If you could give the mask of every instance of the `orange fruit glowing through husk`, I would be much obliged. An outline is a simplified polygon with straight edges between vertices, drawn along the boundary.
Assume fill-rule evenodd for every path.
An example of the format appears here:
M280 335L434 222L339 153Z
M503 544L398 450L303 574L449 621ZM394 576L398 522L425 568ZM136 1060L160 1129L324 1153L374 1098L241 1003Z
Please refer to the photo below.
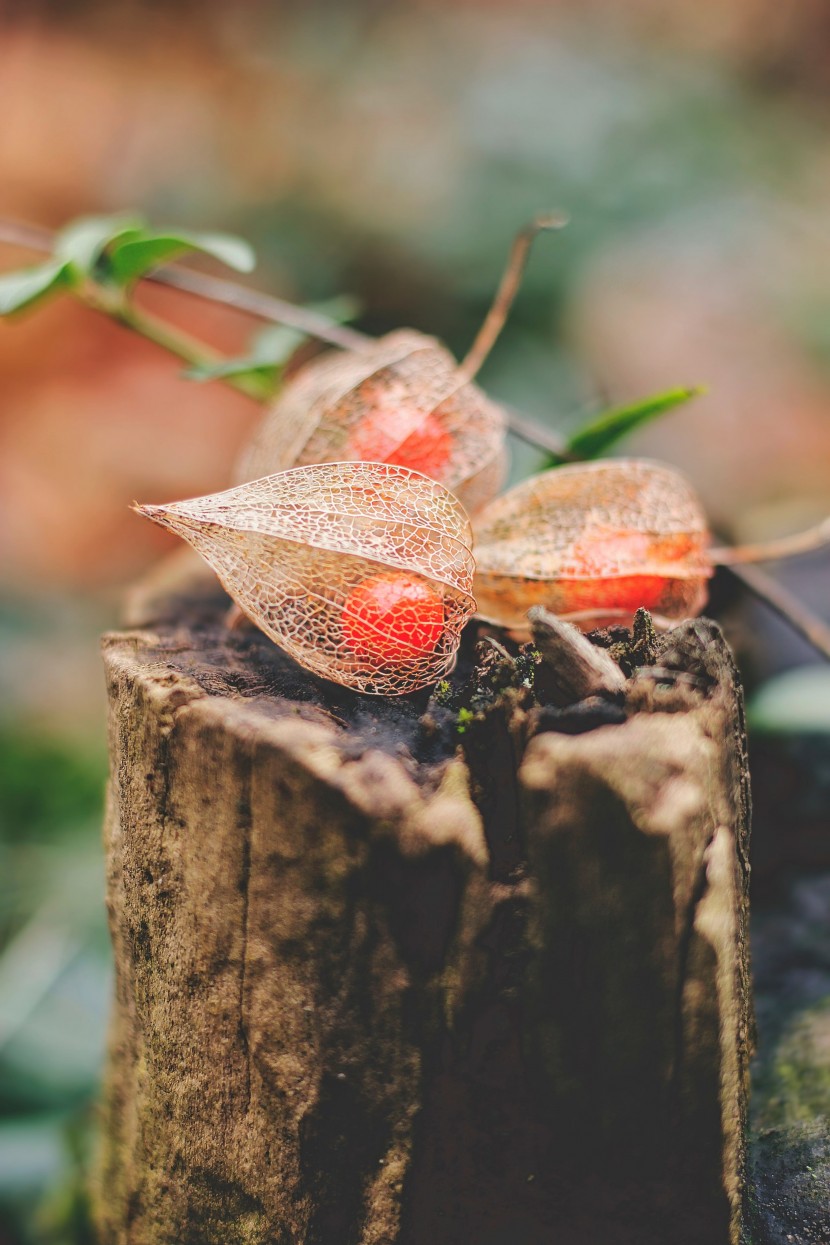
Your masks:
M441 480L453 450L452 435L432 413L424 417L413 411L389 406L378 406L363 417L350 434L348 445L349 456L362 461L388 462L421 472L435 479Z
M357 656L387 665L399 664L433 652L441 639L444 626L444 608L440 594L424 578L401 571L369 578L351 592L344 605L341 623L343 634L349 646Z
M602 460L552 469L518 485L483 509L477 525L475 593L481 617L519 633L527 632L526 612L537 604L587 627L628 619L643 606L664 622L695 616L706 602L706 583L712 573L707 523L698 498L683 476L670 467L646 460Z
M453 668L463 626L474 613L472 535L469 519L452 492L426 476L396 465L367 462L337 462L292 468L216 494L160 506L140 506L140 512L186 539L211 566L240 609L286 653L312 673L365 694L397 697L434 684Z
M613 609L633 614L639 607L658 611L666 598L667 582L672 580L672 567L679 577L683 577L687 563L699 556L700 542L683 533L660 537L643 533L628 533L609 536L604 534L593 541L576 542L572 551L572 561L580 567L580 576L571 578L564 575L559 581L559 587L570 611ZM661 568L661 573L629 574L610 576L605 573L609 564L619 563L631 565L633 561Z

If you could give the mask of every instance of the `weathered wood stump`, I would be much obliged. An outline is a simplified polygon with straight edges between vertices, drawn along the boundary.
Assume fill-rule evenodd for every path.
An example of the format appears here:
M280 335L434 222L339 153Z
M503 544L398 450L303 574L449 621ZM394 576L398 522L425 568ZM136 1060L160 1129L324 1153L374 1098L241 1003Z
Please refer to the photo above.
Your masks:
M749 1032L746 933L748 803L741 698L731 658L714 623L686 623L656 646L646 632L612 648L628 676L620 688L578 673L588 697L575 703L569 647L543 619L536 620L543 665L472 644L438 699L372 700L312 679L256 632L228 633L222 623L226 600L211 593L144 604L137 629L107 637L112 773L107 830L108 892L117 981L97 1199L102 1242L316 1245L590 1245L736 1245L740 1231Z

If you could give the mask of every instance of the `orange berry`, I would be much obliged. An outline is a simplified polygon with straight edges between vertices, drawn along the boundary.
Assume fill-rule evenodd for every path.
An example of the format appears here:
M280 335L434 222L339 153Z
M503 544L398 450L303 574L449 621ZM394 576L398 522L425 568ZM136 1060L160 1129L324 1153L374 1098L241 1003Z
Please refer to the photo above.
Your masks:
M428 581L414 574L396 572L369 578L351 592L344 606L341 623L343 634L351 649L359 656L373 662L394 665L433 653L444 631L444 607L440 594Z
M420 472L432 478L440 480L451 455L453 446L452 436L436 417L430 413L424 418L393 406L379 406L365 415L355 427L349 437L348 448L350 455L359 460L377 462L387 462Z
M557 581L557 587L561 594L559 609L564 613L610 609L633 614L640 607L659 612L659 607L671 582L665 576L649 575L627 575L606 578L582 579L578 580L562 578Z
M685 533L664 535L635 532L610 535L600 531L587 533L583 541L574 546L571 559L579 566L580 578L564 576L557 581L568 611L611 609L634 613L640 606L657 612L675 580L686 577L685 568L690 558L700 555L700 543ZM630 568L630 574L608 573L615 564ZM637 573L636 563L649 565L650 573Z

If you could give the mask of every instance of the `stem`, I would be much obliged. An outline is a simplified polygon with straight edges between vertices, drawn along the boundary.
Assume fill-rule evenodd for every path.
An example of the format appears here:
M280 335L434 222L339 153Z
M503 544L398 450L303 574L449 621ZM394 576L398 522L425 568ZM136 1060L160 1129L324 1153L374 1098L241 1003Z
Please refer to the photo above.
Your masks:
M161 320L130 303L120 301L114 305L94 295L77 292L78 299L92 309L107 315L117 323L136 332L176 357L193 366L213 363L221 360L222 356L187 333ZM267 397L262 388L255 378L240 376L222 377L226 384L248 397L261 402Z
M830 517L820 523L801 532L764 543L752 544L733 547L725 546L709 549L710 557L714 563L730 567L737 564L771 561L808 553L819 549L830 543Z
M792 593L760 568L753 566L726 566L726 570L757 598L792 627L799 634L825 659L830 660L830 626L804 604Z
M177 265L168 265L143 278L155 284L167 286L211 302L228 306L270 323L286 324L314 337L346 350L366 350L375 342L372 337L351 328L335 324L322 315L248 288L230 280L212 277ZM507 409L508 428L517 438L569 461L575 458L554 431L519 413ZM0 218L0 242L47 253L52 251L54 237L50 230ZM565 220L557 218L555 224L548 226L543 223L535 230L562 225ZM111 308L97 308L111 314ZM523 233L534 230L530 225ZM233 383L228 377L224 383Z
M580 462L579 456L570 451L566 443L555 430L542 425L502 403L502 407L506 413L509 430L516 438L536 448L544 450L564 462Z
M459 378L466 382L472 380L478 372L489 354L505 323L520 285L532 243L540 232L560 229L567 224L567 217L552 214L538 217L518 233L513 242L504 273L490 309L468 353L459 366L458 372Z
M310 336L347 350L366 350L375 339L354 329L336 324L320 313L256 291L232 281L214 277L175 265L166 265L141 279L175 289L203 299L231 307L264 320L292 327ZM52 252L55 234L40 227L0 218L0 242L44 253Z
M54 236L50 231L41 227L21 222L9 220L0 220L0 240L9 244L41 252L51 252L53 248Z
M160 269L146 279L203 299L231 307L261 319L295 328L311 337L346 350L362 352L374 344L372 337L348 326L338 325L319 313L254 290L227 279L210 276L180 267L171 265Z

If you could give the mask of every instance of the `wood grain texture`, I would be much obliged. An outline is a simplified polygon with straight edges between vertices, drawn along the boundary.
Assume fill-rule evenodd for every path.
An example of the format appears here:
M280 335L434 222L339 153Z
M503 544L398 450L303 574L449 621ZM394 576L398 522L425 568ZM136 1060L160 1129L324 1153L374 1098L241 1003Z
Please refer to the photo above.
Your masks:
M715 626L700 621L677 630L661 654L659 680L642 671L626 683L625 702L549 709L526 688L507 688L457 730L435 733L435 705L372 703L304 675L258 634L225 631L221 599L162 597L135 606L136 629L106 639L112 773L107 830L108 892L117 981L96 1200L103 1245L235 1242L290 1245L602 1244L736 1245L739 1230L749 1025L745 928L747 799L740 696L728 652Z

